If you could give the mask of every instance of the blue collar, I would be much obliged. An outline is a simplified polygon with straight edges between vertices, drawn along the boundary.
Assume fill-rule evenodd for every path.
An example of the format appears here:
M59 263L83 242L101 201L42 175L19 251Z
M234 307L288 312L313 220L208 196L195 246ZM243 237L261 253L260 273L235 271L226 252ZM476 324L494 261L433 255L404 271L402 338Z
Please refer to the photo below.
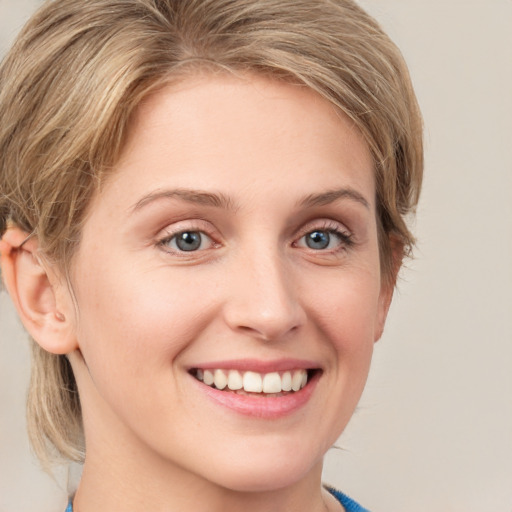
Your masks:
M368 510L362 507L350 498L341 492L335 489L330 487L326 487L329 492L341 503L347 512L369 512ZM65 512L73 512L72 502L70 501L67 507Z
M331 487L325 487L343 506L347 512L369 512L368 510L360 506L360 505L343 493Z

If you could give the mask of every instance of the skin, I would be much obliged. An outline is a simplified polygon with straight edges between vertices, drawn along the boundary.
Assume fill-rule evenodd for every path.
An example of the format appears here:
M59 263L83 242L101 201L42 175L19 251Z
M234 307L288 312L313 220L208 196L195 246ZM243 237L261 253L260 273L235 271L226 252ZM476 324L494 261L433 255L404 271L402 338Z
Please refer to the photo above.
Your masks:
M255 77L200 76L160 91L144 102L132 123L129 139L116 169L90 206L80 246L73 263L71 278L77 306L56 270L34 259L38 242L31 240L7 264L14 268L7 280L23 317L32 306L44 311L46 329L24 322L46 350L69 354L81 394L87 450L83 476L75 501L75 511L111 510L138 511L303 511L342 510L321 488L322 457L345 428L361 395L368 374L374 343L381 335L393 290L381 280L378 248L373 163L362 136L346 117L309 89ZM211 400L188 371L212 362L243 359L271 364L284 358L308 360L320 375L308 402L291 413L272 419L240 414ZM25 264L40 267L39 299L24 298L20 268ZM201 233L202 244L197 251L180 251L173 236L182 231ZM309 248L307 234L316 230L331 236L328 248ZM196 191L223 198L214 204ZM14 230L3 239L16 244Z

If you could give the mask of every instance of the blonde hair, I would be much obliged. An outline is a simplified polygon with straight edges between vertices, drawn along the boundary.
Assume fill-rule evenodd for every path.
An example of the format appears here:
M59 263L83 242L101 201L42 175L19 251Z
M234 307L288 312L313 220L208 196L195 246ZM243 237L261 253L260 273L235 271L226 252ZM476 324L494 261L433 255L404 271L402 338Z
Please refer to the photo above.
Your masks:
M0 69L0 236L9 222L36 236L44 255L67 273L80 239L81 227L91 198L115 164L125 141L130 118L142 99L165 84L204 69L257 73L309 87L347 114L361 131L374 157L382 273L384 279L393 279L392 244L399 244L407 255L415 241L406 224L406 216L415 210L421 185L423 162L421 117L405 63L399 51L374 20L350 0L55 0L46 2L25 26ZM80 404L73 372L65 356L49 354L32 341L33 366L28 403L29 429L34 450L45 464L57 453L68 459L83 460L84 452Z

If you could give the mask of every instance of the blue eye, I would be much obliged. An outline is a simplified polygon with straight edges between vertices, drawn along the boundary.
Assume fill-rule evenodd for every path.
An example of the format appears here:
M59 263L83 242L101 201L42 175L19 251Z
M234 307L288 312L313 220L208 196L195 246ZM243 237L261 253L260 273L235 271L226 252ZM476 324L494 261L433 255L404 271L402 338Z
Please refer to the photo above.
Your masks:
M321 250L328 248L331 241L331 236L330 232L317 230L312 232L305 235L305 243L310 249Z
M336 227L329 228L315 229L308 232L299 239L296 245L316 251L335 251L339 249L347 248L353 244L352 235L341 231L337 225Z
M194 251L200 248L202 241L202 235L198 232L184 232L176 235L176 245L180 250L185 251Z
M161 243L173 250L181 252L191 252L203 249L210 244L211 246L211 239L203 233L199 231L182 231L165 240Z

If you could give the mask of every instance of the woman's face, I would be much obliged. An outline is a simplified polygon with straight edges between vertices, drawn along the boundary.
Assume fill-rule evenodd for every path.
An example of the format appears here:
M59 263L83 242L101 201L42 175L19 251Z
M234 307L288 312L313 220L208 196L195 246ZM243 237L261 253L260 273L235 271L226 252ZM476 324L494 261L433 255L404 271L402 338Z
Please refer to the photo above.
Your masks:
M306 88L250 77L244 79L220 76L196 78L158 92L139 108L125 149L116 169L90 207L72 274L79 314L75 334L88 371L84 373L74 359L82 394L89 454L98 449L144 467L160 466L236 490L276 489L296 482L320 467L322 456L342 432L354 410L365 383L374 344L382 330L391 291L382 287L379 264L373 167L368 148L356 128L330 104Z

